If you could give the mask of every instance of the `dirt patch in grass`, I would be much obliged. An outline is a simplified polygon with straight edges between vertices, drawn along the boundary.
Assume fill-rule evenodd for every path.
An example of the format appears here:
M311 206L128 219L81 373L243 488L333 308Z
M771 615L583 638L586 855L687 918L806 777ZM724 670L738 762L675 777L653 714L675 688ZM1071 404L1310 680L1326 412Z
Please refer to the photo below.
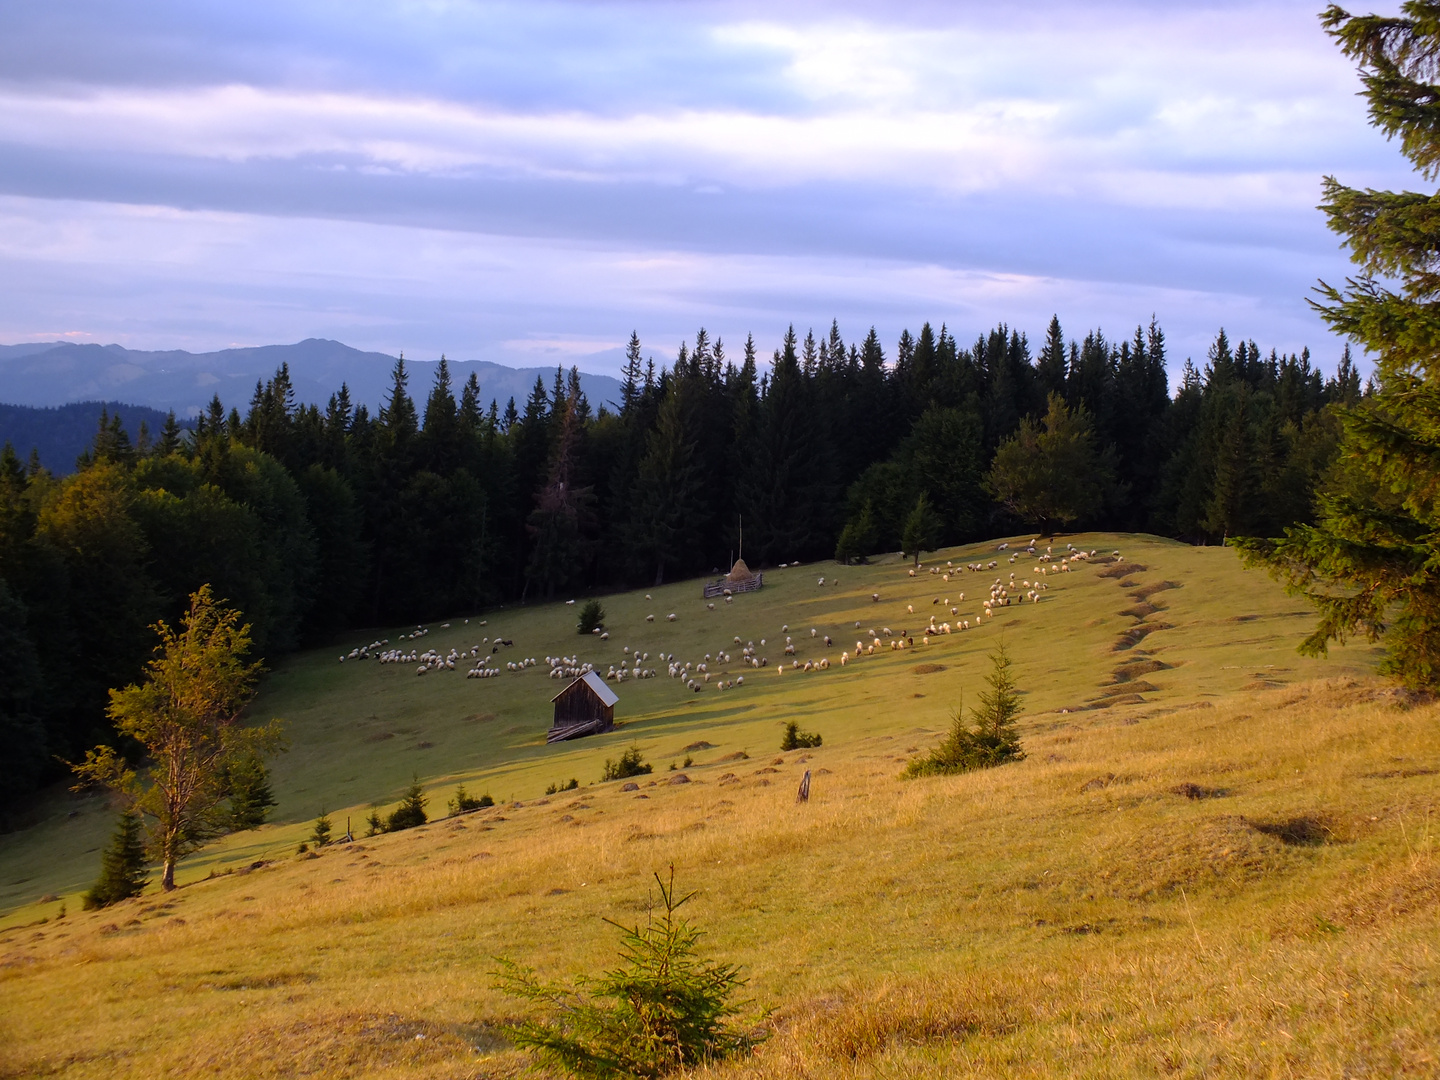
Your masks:
M1139 587L1130 593L1131 597L1140 602L1147 602L1153 596L1161 592L1182 587L1180 583L1166 580Z
M1112 647L1112 651L1123 651L1131 649L1151 633L1172 628L1169 624L1159 623L1155 624L1142 624L1131 628L1120 635L1118 641Z
M1159 688L1144 680L1123 682L1111 687L1102 688L1101 693L1098 698L1092 700L1101 700L1107 698L1113 698L1123 695L1137 695L1148 693L1157 692Z
M1191 782L1184 782L1170 789L1170 793L1182 796L1190 800L1199 800L1223 797L1229 793L1225 789L1209 787Z
M923 675L940 672L946 670L946 665L935 663L923 663L912 667L911 672L916 675Z
M1339 839L1334 821L1326 814L1306 814L1288 818L1264 820L1247 819L1247 824L1255 831L1278 840L1282 843L1294 847L1319 846Z
M1126 609L1118 613L1122 616L1133 618L1138 620L1142 620L1162 609L1154 605L1147 603L1143 603Z
M394 732L383 731L374 733L366 737L364 741L368 743L376 743L386 741L395 738Z
M1164 670L1170 670L1172 665L1153 659L1142 659L1128 662L1119 666L1113 670L1112 675L1117 683L1124 683L1148 674Z
M693 752L712 748L712 744L707 741L701 740L690 744L684 747L682 752Z
M1119 578L1148 571L1148 566L1136 563L1126 563L1122 562L1107 567L1099 572L1098 576L1105 578Z

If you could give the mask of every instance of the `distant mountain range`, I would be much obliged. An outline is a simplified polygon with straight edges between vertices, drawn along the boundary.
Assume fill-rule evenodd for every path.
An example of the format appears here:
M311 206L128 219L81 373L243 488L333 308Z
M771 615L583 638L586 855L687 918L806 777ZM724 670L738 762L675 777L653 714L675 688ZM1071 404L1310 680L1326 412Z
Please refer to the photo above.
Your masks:
M271 378L282 363L288 363L297 401L322 405L345 381L355 404L365 403L373 413L388 393L395 357L377 352L365 352L332 340L308 339L295 344L230 349L207 353L129 350L121 346L55 342L0 346L0 403L45 407L81 402L98 403L120 401L176 413L181 419L197 415L217 392L228 411L233 406L244 412L258 380ZM550 387L555 368L511 368L485 361L451 361L456 393L472 371L478 375L483 402L498 401L501 410L512 395L522 409L538 375ZM620 381L610 376L581 373L582 387L593 408L619 400ZM410 393L421 409L430 389L436 361L406 361L411 370Z

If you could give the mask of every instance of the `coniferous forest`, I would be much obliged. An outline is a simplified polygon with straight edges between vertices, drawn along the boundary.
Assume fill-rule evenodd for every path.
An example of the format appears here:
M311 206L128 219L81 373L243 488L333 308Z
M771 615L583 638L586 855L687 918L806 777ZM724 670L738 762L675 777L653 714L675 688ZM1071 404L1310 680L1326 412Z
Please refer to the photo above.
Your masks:
M574 370L537 383L525 403L488 404L474 376L457 388L442 358L432 385L411 387L403 357L379 412L353 406L344 387L323 405L296 402L284 367L257 389L244 414L216 399L191 430L127 431L121 416L105 417L77 472L61 479L6 446L0 466L0 793L12 812L86 747L106 739L106 690L135 681L151 650L155 620L176 618L190 592L205 583L245 614L259 655L272 658L358 627L413 623L496 605L716 572L741 552L752 567L945 545L1032 528L1146 530L1202 544L1238 535L1271 536L1310 518L1342 434L1336 409L1363 396L1348 350L1329 379L1304 354L1284 356L1218 335L1201 369L1187 361L1179 388L1167 385L1165 335L1155 323L1116 343L1097 331L1074 342L1054 319L1038 344L1003 324L965 347L944 327L904 333L890 355L873 330L861 342L791 333L766 360L750 338L736 354L703 331L658 367L632 335L618 411L591 406Z

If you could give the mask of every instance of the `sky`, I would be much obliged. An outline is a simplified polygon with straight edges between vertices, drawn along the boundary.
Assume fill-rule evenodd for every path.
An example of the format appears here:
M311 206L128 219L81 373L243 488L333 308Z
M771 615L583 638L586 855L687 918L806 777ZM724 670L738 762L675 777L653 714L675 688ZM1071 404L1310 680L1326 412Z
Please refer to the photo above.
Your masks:
M540 2L231 0L10 0L0 7L0 343L57 340L199 350L330 337L366 350L615 372L632 329L660 364L702 325L735 355L749 332L767 356L789 324L858 341L874 325L892 358L901 329L945 323L964 344L1001 321L1040 339L1053 313L1071 338L1097 328L1117 338L1156 317L1170 340L1172 366L1203 354L1218 329L1287 352L1307 346L1330 369L1341 349L1305 302L1317 279L1342 281L1351 265L1316 207L1325 173L1357 186L1417 187L1398 151L1368 125L1355 71L1319 28L1317 2L870 3Z

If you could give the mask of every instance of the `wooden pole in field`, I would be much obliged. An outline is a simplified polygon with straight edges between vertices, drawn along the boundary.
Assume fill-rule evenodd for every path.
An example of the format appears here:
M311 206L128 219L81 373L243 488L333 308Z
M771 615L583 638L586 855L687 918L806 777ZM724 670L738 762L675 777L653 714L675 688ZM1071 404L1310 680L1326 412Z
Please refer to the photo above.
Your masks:
M797 795L796 803L804 803L808 802L810 792L811 774L810 770L806 770L802 778Z

